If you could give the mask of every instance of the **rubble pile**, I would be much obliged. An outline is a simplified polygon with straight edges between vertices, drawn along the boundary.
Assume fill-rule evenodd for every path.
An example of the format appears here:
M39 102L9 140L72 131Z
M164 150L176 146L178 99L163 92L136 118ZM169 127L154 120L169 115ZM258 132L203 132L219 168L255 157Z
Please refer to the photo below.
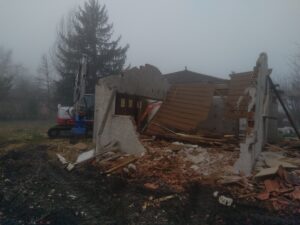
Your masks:
M145 187L149 189L156 189L167 186L169 189L175 192L180 192L184 191L184 186L200 178L199 177L196 172L191 169L188 164L176 151L169 148L167 146L161 147L148 147L148 152L138 159L136 163L137 169L136 173L131 175L133 178L145 181Z
M273 210L284 212L300 213L300 154L294 146L299 146L299 143L292 142L289 146L286 142L280 146L284 145L284 148L282 147L271 145L267 145L266 149L261 154L257 162L252 176L247 178L242 176L235 181L233 180L231 184L226 187L228 192L230 192L236 199L245 199L248 201L259 201L265 204L265 206Z
M234 173L233 166L234 162L238 159L238 151L233 151L231 152L220 149L210 148L203 148L198 146L194 146L184 145L183 149L179 153L183 158L186 161L190 164L190 168L192 169L204 179L208 179L215 181L226 175L230 175Z
M60 157L62 155L69 159L66 149L76 149L77 160L70 168L70 163L66 168L70 170L76 165L86 161L93 162L93 165L98 168L101 173L107 175L116 174L122 174L130 181L136 181L141 184L145 189L153 191L167 190L176 193L183 193L191 184L208 185L215 188L223 190L235 199L244 200L248 202L258 203L261 202L267 207L273 210L300 213L300 152L295 151L300 147L300 142L284 142L279 145L271 145L267 144L265 150L261 153L251 176L247 177L242 174L237 174L234 170L233 166L239 156L239 152L237 146L229 142L228 144L224 143L223 147L204 147L197 145L178 142L171 142L163 140L154 140L149 138L142 141L147 151L140 155L133 155L127 154L121 151L116 143L112 144L102 152L96 154L93 149L88 151L79 150L79 147L87 147L87 145L80 143L76 145L64 147L65 148L57 147L57 156L62 161Z
M155 190L163 188L166 188L174 192L181 192L185 190L185 187L192 183L206 183L214 184L220 179L224 179L224 177L233 174L233 165L238 156L238 151L225 151L220 149L208 148L203 148L197 145L187 144L178 142L156 141L151 140L143 143L147 150L147 152L138 157L135 157L120 153L117 154L110 152L103 155L112 155L106 159L101 156L101 160L97 159L97 165L101 167L107 173L117 172L126 173L131 178L140 182L144 182L145 188Z

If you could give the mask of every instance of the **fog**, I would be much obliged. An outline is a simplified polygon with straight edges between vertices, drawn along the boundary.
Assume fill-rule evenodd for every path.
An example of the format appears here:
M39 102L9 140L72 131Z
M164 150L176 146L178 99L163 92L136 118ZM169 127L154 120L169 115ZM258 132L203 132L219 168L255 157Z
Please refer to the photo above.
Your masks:
M269 56L269 65L273 68L275 76L286 75L289 71L289 59L297 52L297 44L300 40L300 31L299 27L300 15L300 0L254 0L250 1L232 0L212 0L208 1L200 0L162 0L158 1L132 0L105 0L100 2L106 4L111 21L114 25L115 35L122 35L122 44L130 44L127 63L136 66L148 63L155 65L164 73L172 72L184 69L185 65L190 70L220 77L225 77L232 71L238 72L251 70L260 52L265 51ZM67 15L69 11L76 8L84 0L0 0L0 46L12 49L14 58L35 72L42 54L49 52L55 40L57 27L62 17Z

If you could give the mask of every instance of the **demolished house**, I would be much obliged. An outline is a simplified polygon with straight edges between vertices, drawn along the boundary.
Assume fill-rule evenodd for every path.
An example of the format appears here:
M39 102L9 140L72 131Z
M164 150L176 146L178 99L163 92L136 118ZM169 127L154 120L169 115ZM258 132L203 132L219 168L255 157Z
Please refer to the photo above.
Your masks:
M96 88L94 134L94 138L96 145L96 152L101 152L110 144L117 143L119 148L126 153L137 154L145 152L145 147L140 140L140 134L170 140L202 145L210 145L216 143L221 144L228 139L238 141L240 148L240 155L234 166L236 172L250 173L257 158L267 140L274 140L276 125L277 104L266 78L272 73L268 66L266 53L262 53L259 57L253 71L242 73L231 74L228 80L196 73L186 70L166 75L162 75L158 69L151 65L147 65L125 71L121 74L100 79Z
M164 75L154 66L147 65L127 70L120 74L99 79L96 89L95 98L95 113L93 138L96 148L79 154L76 161L64 158L67 154L59 152L58 157L69 171L87 161L92 161L93 165L106 175L121 174L129 180L143 184L143 188L151 191L162 190L173 193L183 193L191 184L206 185L212 185L214 189L229 193L235 199L251 201L264 201L266 205L272 205L275 210L287 210L300 212L300 169L300 154L295 151L300 145L299 141L286 140L277 144L277 99L284 106L270 77L272 70L268 68L268 62L266 53L261 53L252 71L230 74L228 79L223 79L186 70ZM142 210L148 208L147 203ZM219 199L221 204L225 203Z

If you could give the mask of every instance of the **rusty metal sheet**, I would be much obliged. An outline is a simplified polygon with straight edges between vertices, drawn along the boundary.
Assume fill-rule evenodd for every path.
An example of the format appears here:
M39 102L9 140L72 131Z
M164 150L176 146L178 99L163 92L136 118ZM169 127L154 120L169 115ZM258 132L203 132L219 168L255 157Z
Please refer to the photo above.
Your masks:
M156 115L150 123L146 131L147 134L154 135L161 135L172 132L182 132L191 133L195 131L199 123L205 120L207 117L212 104L213 96L215 89L215 84L208 84L198 83L196 84L185 84L173 85L169 91L165 100Z
M245 95L245 90L253 84L254 80L253 70L249 72L239 73L230 75L231 79L229 83L229 88L227 100L226 105L226 117L228 118L235 119L248 116L247 115L247 109L249 101L249 96ZM241 95L243 99L237 109L237 103Z

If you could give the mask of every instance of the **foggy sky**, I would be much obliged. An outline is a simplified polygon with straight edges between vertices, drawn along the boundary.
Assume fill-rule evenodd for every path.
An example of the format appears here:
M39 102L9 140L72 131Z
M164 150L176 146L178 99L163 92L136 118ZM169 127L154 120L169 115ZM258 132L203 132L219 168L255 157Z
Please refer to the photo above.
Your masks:
M174 72L179 70L183 70L186 65L189 70L226 78L231 71L239 72L251 70L260 52L264 51L268 53L269 59L269 66L273 68L274 75L287 75L289 68L289 58L297 52L297 46L300 42L300 0L294 0L161 0L103 0L107 7L110 20L114 25L115 36L122 35L122 44L130 43L127 63L133 66L137 66L149 63L158 67L162 73ZM62 17L67 15L70 10L75 8L85 0L0 0L0 46L11 48L15 59L35 72L40 60L41 55L48 52L53 45L56 37L56 29Z

